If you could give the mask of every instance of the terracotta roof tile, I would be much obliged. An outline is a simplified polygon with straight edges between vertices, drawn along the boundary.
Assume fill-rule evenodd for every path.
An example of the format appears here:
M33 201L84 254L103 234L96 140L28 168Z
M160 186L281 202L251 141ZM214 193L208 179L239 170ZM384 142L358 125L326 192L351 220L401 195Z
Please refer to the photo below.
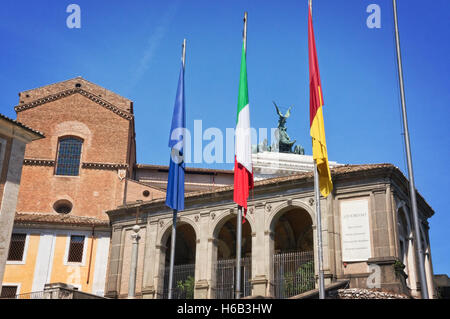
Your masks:
M332 178L334 179L339 176L343 176L347 174L359 172L366 172L373 171L379 169L394 169L396 168L393 164L384 163L380 164L357 164L351 165L349 164L335 167L331 169ZM254 182L255 188L259 186L267 185L294 180L300 180L304 179L313 178L313 172L300 172L302 173L292 174L292 175L270 178ZM204 195L217 193L229 191L233 190L234 185L228 185L211 190L203 191L197 191L193 192L185 193L185 198L196 197ZM166 199L154 199L150 201L145 201L141 204L162 202ZM135 206L136 204L128 204L124 206Z
M17 125L18 126L23 128L37 135L42 138L46 137L45 136L42 132L35 130L31 128L16 120L10 118L0 113L0 118L2 118L12 123Z
M207 173L212 174L216 173L227 174L233 174L234 172L233 170L219 169L202 168L190 167L186 167L185 170L187 172L192 172ZM168 166L163 165L143 164L136 164L135 167L139 169L154 169L168 171Z
M58 224L78 226L109 226L109 221L95 218L70 215L57 214L53 213L20 213L16 212L15 217L15 223L27 223L50 224Z

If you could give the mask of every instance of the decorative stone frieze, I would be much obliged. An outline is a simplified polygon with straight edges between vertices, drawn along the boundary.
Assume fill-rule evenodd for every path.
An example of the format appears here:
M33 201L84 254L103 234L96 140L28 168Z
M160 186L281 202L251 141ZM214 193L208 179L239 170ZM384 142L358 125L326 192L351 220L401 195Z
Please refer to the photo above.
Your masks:
M83 162L82 164L82 168L89 169L108 169L112 170L119 169L124 169L128 168L128 165L127 164L123 164L105 163L99 163L87 162Z
M55 165L55 161L54 160L42 159L24 159L23 163L24 165L37 166L53 166Z

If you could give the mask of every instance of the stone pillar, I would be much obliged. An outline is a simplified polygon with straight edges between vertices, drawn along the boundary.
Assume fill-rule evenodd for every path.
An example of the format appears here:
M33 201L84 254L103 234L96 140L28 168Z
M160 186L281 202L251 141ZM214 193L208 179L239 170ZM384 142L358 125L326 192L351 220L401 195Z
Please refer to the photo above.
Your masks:
M267 296L268 292L268 286L270 275L270 268L268 264L272 261L269 257L270 251L266 249L270 247L265 243L265 205L257 205L254 210L254 229L252 233L252 278L251 282L252 286L252 296Z
M158 299L162 298L163 294L164 282L165 260L166 253L168 249L167 248L166 246L161 244L157 244L156 246L157 254L156 252L155 265L155 294L153 298Z
M331 284L333 278L333 274L331 270L331 263L330 258L332 258L330 251L330 241L333 241L332 236L330 239L330 234L334 231L329 228L329 224L328 211L332 203L327 200L327 198L320 198L321 222L322 244L322 258L323 262L322 266L324 275L324 286ZM317 219L315 210L314 209L314 215L312 219L313 238L314 244L314 265L316 281L316 288L319 288L319 267L318 263L319 259L318 244ZM315 202L313 205L315 206Z
M4 147L6 143L0 144L0 146L7 149L0 154L4 157L3 165L7 167L6 176L4 183L2 198L0 200L1 207L0 208L0 283L3 279L13 227L16 209L23 163L25 148L25 143L18 139L14 139L11 146L10 153L8 153L8 149ZM0 178L2 172L0 170ZM8 159L7 154L10 154ZM1 291L1 284L0 286L0 293ZM0 167L1 170L4 167Z
M112 298L117 298L119 294L119 290L121 267L122 262L121 259L121 252L122 244L121 240L122 236L122 229L118 227L112 230L110 251L109 260L109 264L107 277L105 297Z
M424 254L424 260L425 272L427 283L428 294L430 299L434 299L436 295L436 293L434 287L433 279L434 275L432 265L430 244L429 246L430 241L429 240L428 224L427 222L424 230L421 234L424 238L423 242L424 242L423 246Z
M135 225L132 229L134 233L131 234L132 244L132 250L130 268L130 273L128 289L128 298L131 299L135 298L136 282L137 267L138 261L138 249L139 241L140 237L138 233L140 229L140 225Z
M334 212L334 196L332 192L324 201L324 210L323 215L325 220L323 220L323 229L327 230L325 231L323 236L324 240L324 251L323 249L324 257L324 279L325 285L331 284L336 275L336 262L335 258L336 250L334 236L335 232L334 215L336 215Z
M217 239L212 237L211 237L209 238L208 239L208 252L207 261L208 265L207 269L208 275L208 279L210 287L208 294L208 298L213 300L216 296L216 266L218 250L217 243Z
M274 281L273 258L275 251L275 244L274 233L270 227L270 221L269 221L266 229L264 232L264 273L268 279L266 291L265 296L274 296Z
M157 274L157 265L156 261L159 254L159 250L157 250L156 245L157 234L158 226L158 222L155 220L151 221L149 220L147 224L147 229L145 241L144 267L143 272L143 284L142 293L143 299L152 299L156 298L155 277Z
M197 234L198 238L197 237L195 268L195 276L194 299L204 299L208 298L211 282L211 273L210 269L212 261L209 257L210 252L208 239L212 236L209 232L209 226L210 216L209 212L202 212L198 218L195 219L199 221L199 234Z

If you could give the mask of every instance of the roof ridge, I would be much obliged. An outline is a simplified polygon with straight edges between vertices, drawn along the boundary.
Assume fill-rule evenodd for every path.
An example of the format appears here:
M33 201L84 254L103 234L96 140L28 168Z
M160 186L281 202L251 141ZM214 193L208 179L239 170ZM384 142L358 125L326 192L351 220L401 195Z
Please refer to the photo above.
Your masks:
M81 76L75 76L77 77L70 78L65 80L59 81L44 85L40 86L30 89L18 92L21 93L25 93L36 90L45 88L53 85L65 83L71 81L78 79L80 79L91 84L99 87L114 94L131 102L132 102L130 99L123 96L103 86L86 79Z
M39 106L48 102L50 102L72 95L78 93L82 95L105 108L122 117L129 120L133 120L134 114L123 109L119 107L100 96L88 90L81 88L70 88L68 89L59 91L55 93L50 94L27 103L21 104L14 106L15 112L21 112L21 111Z

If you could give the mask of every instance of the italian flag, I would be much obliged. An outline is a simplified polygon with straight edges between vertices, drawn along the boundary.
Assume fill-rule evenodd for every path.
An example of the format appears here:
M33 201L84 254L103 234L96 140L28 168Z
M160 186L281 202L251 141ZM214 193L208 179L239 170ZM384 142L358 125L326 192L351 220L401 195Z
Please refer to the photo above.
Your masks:
M235 155L234 178L234 194L233 199L238 205L244 208L244 217L247 207L247 199L249 195L249 190L253 188L253 172L252 165L250 117L247 80L246 61L246 54L244 45L243 43L242 50L239 89L237 113L237 119L235 137Z

